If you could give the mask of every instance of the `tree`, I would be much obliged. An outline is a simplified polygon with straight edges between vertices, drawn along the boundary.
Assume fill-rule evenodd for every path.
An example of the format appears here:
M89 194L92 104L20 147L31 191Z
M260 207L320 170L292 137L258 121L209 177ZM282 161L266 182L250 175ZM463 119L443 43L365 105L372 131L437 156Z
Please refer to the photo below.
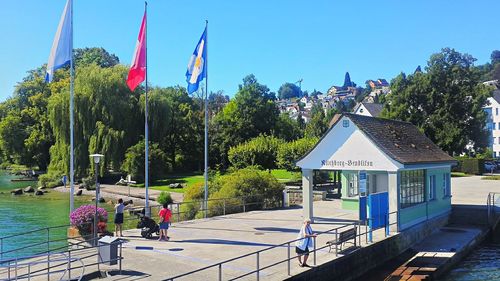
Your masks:
M230 100L229 96L225 95L223 91L219 91L215 92L211 92L209 96L209 104L210 116L217 115L215 114L219 113Z
M87 66L93 64L95 64L103 68L113 67L119 63L119 59L116 55L108 53L104 48L98 48L94 47L94 48L75 49L75 63L78 67L83 66Z
M275 96L269 91L268 87L259 83L253 74L243 78L243 84L239 86L239 90L231 101L225 106L223 110L214 117L210 130L210 135L213 136L210 140L210 146L211 150L210 155L213 164L218 163L224 168L228 167L228 160L227 155L229 148L243 142L262 134L266 135L270 135L276 126L279 112L274 102Z
M283 83L285 84L281 85L278 91L278 95L279 99L288 99L292 98L301 97L302 96L302 92L300 88L296 85L292 83Z
M75 128L74 132L75 146L75 177L82 177L86 175L90 166L89 154L94 153L104 154L103 162L101 166L101 174L106 172L109 168L119 170L127 149L138 141L143 131L144 118L140 111L138 91L131 93L126 84L124 78L128 70L125 66L119 65L108 68L102 68L93 64L88 66L77 68L75 84ZM49 167L49 171L54 170L69 172L69 94L68 87L63 87L63 93L51 96L48 105L49 120L54 133L55 143L50 150L51 161Z
M500 52L499 50L495 50L493 51L492 52L490 58L491 60L491 64L494 65L498 63L499 61L500 63Z
M485 128L486 114L483 109L491 92L489 88L480 83L480 72L473 65L475 59L467 54L462 54L450 48L445 48L439 53L432 55L426 68L426 73L416 73L408 76L401 74L392 81L391 86L392 93L388 97L381 116L410 122L420 128L428 137L451 155L465 153L467 145L471 144L476 151L481 151L487 144L487 132Z
M144 140L141 140L136 144L127 149L125 156L125 160L122 165L121 169L131 175L135 179L139 181L144 181L145 173L145 144ZM160 149L158 143L149 143L149 161L150 171L149 175L152 182L153 181L163 178L165 174L169 171L169 166L166 160L166 156L164 152Z
M277 168L276 159L277 152L279 147L284 141L275 137L262 135L245 142L229 149L228 156L229 160L232 166L238 169L245 168L249 166L259 166L265 169L273 169Z
M307 137L322 137L328 128L328 124L325 117L325 113L321 105L322 104L316 104L312 107L311 112L311 119L307 125L306 124L305 135Z
M279 168L284 169L291 171L293 170L297 170L295 163L308 152L312 149L317 142L318 142L319 138L315 137L310 138L303 138L290 142L284 143L280 145L277 154L277 164Z
M282 113L277 120L275 129L274 130L274 134L279 138L283 139L287 141L295 140L303 136L303 128L301 128L301 122L298 120L302 120L302 123L304 123L300 112L297 121L291 118L288 113ZM305 129L305 124L304 127Z

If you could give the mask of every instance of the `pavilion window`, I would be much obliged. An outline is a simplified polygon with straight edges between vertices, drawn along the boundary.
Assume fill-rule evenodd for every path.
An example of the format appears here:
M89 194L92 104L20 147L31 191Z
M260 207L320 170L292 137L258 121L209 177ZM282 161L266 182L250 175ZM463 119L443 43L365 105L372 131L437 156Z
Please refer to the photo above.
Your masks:
M400 192L400 202L401 208L404 208L416 205L425 202L425 174L424 170L412 170L408 171L401 171Z

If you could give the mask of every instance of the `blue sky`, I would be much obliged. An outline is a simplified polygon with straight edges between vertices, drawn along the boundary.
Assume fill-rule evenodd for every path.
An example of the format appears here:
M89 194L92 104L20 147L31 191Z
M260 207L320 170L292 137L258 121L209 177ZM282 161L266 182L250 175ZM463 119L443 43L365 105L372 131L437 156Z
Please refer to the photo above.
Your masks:
M431 54L437 52L443 47L451 47L475 56L480 64L487 62L492 50L500 49L498 14L500 1L471 0L427 0L413 1L391 0L367 1L310 1L280 0L222 1L200 0L182 1L150 0L148 14L148 43L149 83L160 86L185 85L186 65L203 30L205 19L209 20L208 46L209 58L209 91L223 90L232 97L244 76L253 72L259 81L275 92L283 82L294 82L303 78L302 89L311 91L315 89L325 91L332 85L342 84L345 72L349 71L353 81L362 86L367 79L385 78L390 80L400 72L412 72L419 65L425 65ZM26 75L26 71L46 63L65 0L24 0L20 1L3 1L0 11L0 25L2 29L0 50L0 102L11 96L15 85ZM117 55L122 63L130 65L145 2L137 0L74 0L74 48L99 46Z

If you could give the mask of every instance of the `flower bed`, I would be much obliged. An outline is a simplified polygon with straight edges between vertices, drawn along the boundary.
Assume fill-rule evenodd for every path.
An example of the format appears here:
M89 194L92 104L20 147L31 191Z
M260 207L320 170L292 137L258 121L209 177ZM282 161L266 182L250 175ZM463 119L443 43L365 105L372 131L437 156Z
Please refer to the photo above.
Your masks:
M96 210L95 206L91 205L84 205L71 212L70 217L71 225L77 228L79 232L82 237L88 237L93 231L94 219ZM106 233L108 214L104 208L98 207L97 210L98 218L98 222L97 226L98 230L98 233Z

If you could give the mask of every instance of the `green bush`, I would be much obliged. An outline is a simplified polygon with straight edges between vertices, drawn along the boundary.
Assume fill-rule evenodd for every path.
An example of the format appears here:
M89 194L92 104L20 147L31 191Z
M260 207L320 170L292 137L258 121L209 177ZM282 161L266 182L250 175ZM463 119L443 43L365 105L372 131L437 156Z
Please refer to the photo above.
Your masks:
M242 209L237 206L242 204L240 197L245 197L246 202L256 203L247 207L246 210L254 210L268 207L272 207L270 204L278 202L282 199L283 184L279 183L275 177L268 172L256 170L257 169L248 168L236 171L218 178L213 183L214 187L217 191L211 194L210 199L233 198L239 198L232 200L226 200L226 213L234 212ZM218 200L209 203L209 213L212 215L220 215L223 208L224 201Z
M228 154L229 161L233 167L240 169L257 165L265 169L272 169L276 168L276 159L278 148L284 141L273 136L266 136L262 135L246 142L230 148Z
M173 202L173 198L172 200L171 195L169 192L163 191L162 191L158 197L156 201L162 205L165 203L170 204L174 203Z
M458 172L463 172L467 174L473 174L480 175L484 173L484 164L485 160L484 159L472 158L458 158L458 166L455 166L453 170L451 171Z
M281 144L278 149L277 154L277 164L279 168L288 170L290 171L298 169L295 164L297 160L298 160L311 150L318 141L318 138L313 137L311 138L305 138L299 139L295 141L290 142Z
M47 188L52 188L63 185L61 180L63 175L61 172L53 172L51 173L43 174L38 177L38 184L40 187Z
M89 176L82 179L82 187L86 189L87 190L94 190L96 189L95 182L95 177Z

